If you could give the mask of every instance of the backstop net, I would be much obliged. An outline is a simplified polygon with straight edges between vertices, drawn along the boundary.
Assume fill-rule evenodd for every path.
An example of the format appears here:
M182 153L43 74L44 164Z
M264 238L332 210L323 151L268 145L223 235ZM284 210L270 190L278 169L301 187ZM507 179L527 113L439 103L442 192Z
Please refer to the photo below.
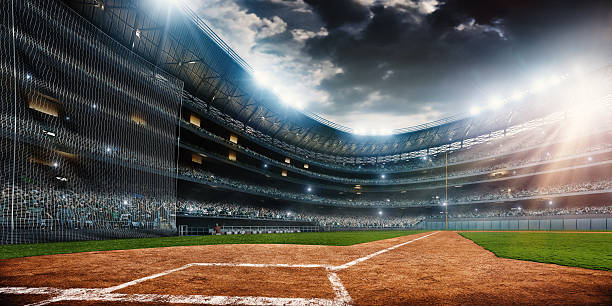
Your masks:
M0 179L2 186L0 205L1 244L156 236L175 232L177 123L183 83L142 59L57 1L41 0L0 0L0 117L0 156L1 160Z

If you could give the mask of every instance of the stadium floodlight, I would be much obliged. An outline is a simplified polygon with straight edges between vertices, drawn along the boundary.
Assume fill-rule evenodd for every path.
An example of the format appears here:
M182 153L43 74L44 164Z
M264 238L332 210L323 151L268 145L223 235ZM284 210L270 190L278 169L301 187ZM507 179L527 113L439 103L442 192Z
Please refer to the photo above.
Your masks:
M32 76L30 73L26 73L26 79L29 80L33 77Z
M289 211L288 213L287 211L287 216L291 216L292 213Z
M125 199L123 202L124 205L127 205L128 203L127 199L126 201Z
M269 86L270 82L270 78L265 73L256 70L255 72L254 70L253 76L256 83L261 87L265 87Z
M443 206L447 206L447 202L443 202Z
M511 100L514 101L518 101L522 99L523 99L524 95L522 92L517 90L516 92L515 90L511 97Z
M378 211L378 214L381 215L384 213L382 211Z
M561 81L562 79L558 76L556 75L552 75L548 80L548 86L550 87L558 85Z
M386 177L385 173L384 175L383 173L381 176L381 179L385 179Z
M182 1L180 0L156 0L157 4L168 5L177 5Z
M312 189L309 185L307 188L308 193L309 192L313 191L312 190Z
M60 165L56 162L55 162L51 165L55 168L56 168Z
M292 105L292 106L298 109L302 110L304 109L304 105L302 103L298 102L297 102L293 104Z
M269 166L266 164L264 164L263 167L266 168Z
M554 204L553 203L553 201L551 200L547 203L550 205Z
M532 87L532 91L535 92L540 92L545 90L549 87L550 83L548 80L540 78L533 81Z
M109 154L112 150L112 148L110 147L106 147L106 152L109 152Z
M470 114L474 116L478 115L479 113L480 115L480 108L476 107L478 106L473 106L470 110Z
M489 106L494 109L499 109L502 105L503 107L504 102L501 98L497 97L493 97L489 99Z

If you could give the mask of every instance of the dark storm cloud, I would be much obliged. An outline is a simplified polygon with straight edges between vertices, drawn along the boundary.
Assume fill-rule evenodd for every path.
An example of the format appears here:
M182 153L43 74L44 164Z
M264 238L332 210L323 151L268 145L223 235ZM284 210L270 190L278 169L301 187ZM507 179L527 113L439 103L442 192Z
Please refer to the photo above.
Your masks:
M316 14L312 14L312 11L310 7L302 1L294 0L275 1L273 0L236 0L236 3L241 7L247 10L247 12L252 13L262 18L272 18L275 16L280 16L288 25L289 29L298 28L310 30L318 30L322 25L321 19Z
M555 0L509 0L505 1L485 0L380 0L376 1L360 0L218 0L219 6L235 3L252 16L236 13L237 18L243 18L251 33L265 29L263 19L286 23L286 30L268 35L255 35L247 50L260 59L270 59L282 81L304 84L304 90L295 93L306 100L308 110L341 121L348 116L370 114L377 118L392 118L396 115L424 115L413 120L435 119L465 111L472 105L482 105L492 96L508 97L516 90L528 89L536 77L568 72L574 63L582 64L589 70L612 63L612 0L573 1ZM242 44L246 35L239 31L229 31L224 36L233 38L236 45ZM239 20L226 17L215 19L221 29L233 29L223 23L233 24ZM424 122L398 122L397 124L407 126ZM222 8L219 14L230 14ZM262 64L259 69L265 71L267 67Z
M312 6L315 12L320 15L321 19L326 23L328 28L332 29L350 23L359 23L366 20L370 15L368 8L361 5L357 2L352 0L336 0L332 1L326 0L305 0L304 2Z
M340 114L348 109L360 108L380 112L418 112L427 107L439 108L448 115L465 109L469 104L484 100L497 93L509 93L519 85L529 84L535 72L562 70L572 60L600 58L603 64L612 59L612 1L473 1L462 0L441 2L432 14L424 14L412 6L384 6L382 1L374 4L363 13L364 7L355 2L307 1L328 27L330 35L309 39L304 52L317 59L327 59L342 68L344 73L322 81L321 88L329 93L334 103L328 114ZM365 23L358 31L346 30L343 25ZM373 102L368 100L368 94L379 91L382 97Z

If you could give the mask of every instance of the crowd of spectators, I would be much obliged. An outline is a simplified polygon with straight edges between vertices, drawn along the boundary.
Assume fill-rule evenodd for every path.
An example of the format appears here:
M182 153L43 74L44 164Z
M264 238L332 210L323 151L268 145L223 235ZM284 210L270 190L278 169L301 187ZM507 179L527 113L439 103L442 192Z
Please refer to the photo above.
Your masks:
M134 194L96 190L82 190L78 192L68 189L60 189L53 186L21 186L17 185L13 188L8 184L2 190L2 201L0 201L0 224L7 226L11 221L10 215L13 215L12 221L16 227L60 228L145 228L149 229L161 227L163 222L170 222L171 216L174 212L174 201Z
M401 217L377 215L338 215L320 214L303 210L294 211L260 207L243 203L213 202L208 202L188 200L179 200L177 207L177 214L226 217L256 219L271 219L291 221L299 221L312 222L322 227L345 228L407 228L412 227L422 220L424 217L414 216L409 216Z
M209 172L182 167L179 174L214 185L222 185L236 190L245 191L256 194L261 194L283 199L327 205L367 207L420 206L433 206L442 204L441 199L408 199L402 194L395 194L387 198L384 194L376 195L378 199L364 197L336 198L325 197L310 193L285 191L273 186L248 183L244 181L219 176ZM449 204L464 204L472 202L509 200L568 193L579 192L608 190L612 189L612 178L597 181L543 186L544 187L514 189L510 188L499 189L491 191L453 191L448 199Z

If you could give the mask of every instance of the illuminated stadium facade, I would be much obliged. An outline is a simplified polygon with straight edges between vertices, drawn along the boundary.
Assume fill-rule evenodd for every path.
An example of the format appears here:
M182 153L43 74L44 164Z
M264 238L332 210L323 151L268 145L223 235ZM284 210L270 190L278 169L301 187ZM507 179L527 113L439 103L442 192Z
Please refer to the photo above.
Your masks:
M146 1L64 1L60 3L32 0L18 1L12 16L8 7L2 7L2 185L2 243L92 239L173 234L193 228L211 228L217 224L246 228L252 225L294 227L301 230L368 227L421 228L564 229L612 229L612 119L612 66L584 75L568 75L551 79L541 87L509 98L496 108L473 109L471 113L401 130L364 133L334 124L320 117L288 106L254 80L252 69L187 8Z

